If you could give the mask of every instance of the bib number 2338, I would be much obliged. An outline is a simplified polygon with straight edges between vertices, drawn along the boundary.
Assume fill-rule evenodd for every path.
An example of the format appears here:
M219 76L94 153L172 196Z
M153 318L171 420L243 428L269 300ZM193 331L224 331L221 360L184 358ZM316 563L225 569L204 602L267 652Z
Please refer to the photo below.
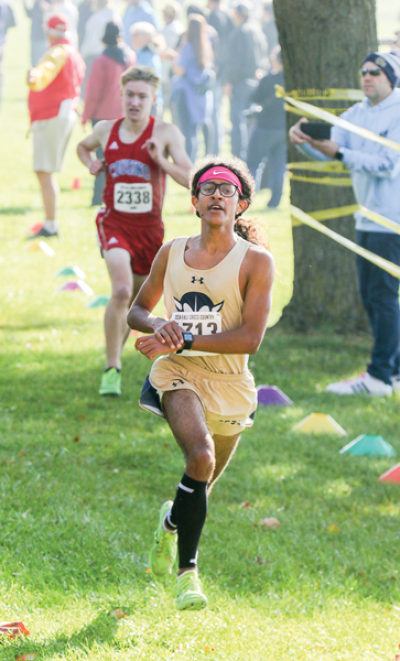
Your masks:
M116 183L114 189L114 206L115 210L127 213L142 213L151 212L153 204L152 193L152 185L148 183L135 183L131 184L127 183Z

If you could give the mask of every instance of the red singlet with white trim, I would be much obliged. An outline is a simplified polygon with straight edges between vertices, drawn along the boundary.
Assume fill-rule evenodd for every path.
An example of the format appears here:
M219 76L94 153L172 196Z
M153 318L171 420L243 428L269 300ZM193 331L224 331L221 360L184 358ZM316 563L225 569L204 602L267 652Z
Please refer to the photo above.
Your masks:
M133 143L129 144L122 142L119 136L119 129L123 118L116 121L113 126L104 153L107 166L106 182L103 197L109 215L125 224L142 227L163 227L162 218L162 208L165 191L165 173L159 165L152 159L144 145L146 141L152 136L155 118L151 116L146 128L138 139Z

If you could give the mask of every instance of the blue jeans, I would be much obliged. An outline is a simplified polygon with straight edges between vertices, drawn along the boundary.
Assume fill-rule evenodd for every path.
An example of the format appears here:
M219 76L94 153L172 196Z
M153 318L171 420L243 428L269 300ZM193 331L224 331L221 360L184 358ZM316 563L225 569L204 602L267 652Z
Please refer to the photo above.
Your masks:
M188 155L192 162L194 163L197 157L198 145L197 131L199 127L203 128L205 143L206 154L212 153L213 133L213 127L211 119L207 120L202 125L198 125L192 122L184 94L181 90L175 97L175 104L177 115L178 125L185 139L185 148Z
M371 361L368 365L367 370L370 375L387 383L391 384L391 377L400 374L400 360L399 339L400 335L399 280L382 269L361 257L357 256L357 268L360 293L364 307L368 315L374 339ZM400 265L400 236L388 233L357 231L357 244L393 263Z
M267 172L266 185L271 191L271 198L268 204L268 208L274 208L278 206L281 200L284 177L286 166L286 130L282 129L265 129L258 126L255 126L251 134L249 144L247 158L247 164L251 173L256 180L258 171L262 162L264 162ZM264 175L260 184L260 188L263 188Z
M91 203L91 206L101 205L103 202L103 193L106 181L105 172L101 172L99 175L94 178L94 184L93 195ZM96 158L100 160L104 157L104 153L102 147L98 147L96 150ZM91 122L93 128L101 120L97 119L92 119Z
M246 80L232 86L232 95L230 101L230 117L232 125L231 134L231 150L232 154L244 160L246 159L248 140L248 133L247 118L243 115L243 111L248 107L250 94L254 88L251 81Z

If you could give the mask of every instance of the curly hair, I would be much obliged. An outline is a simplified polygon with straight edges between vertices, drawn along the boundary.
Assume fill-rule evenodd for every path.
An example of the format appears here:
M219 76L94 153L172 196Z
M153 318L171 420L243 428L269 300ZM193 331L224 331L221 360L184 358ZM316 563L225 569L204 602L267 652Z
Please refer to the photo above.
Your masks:
M256 221L246 218L239 218L248 208L252 202L255 191L255 182L249 170L240 159L236 157L223 159L216 156L211 156L204 159L196 169L192 170L190 187L192 196L197 196L198 183L200 178L206 171L212 167L225 167L232 171L240 180L242 187L242 194L239 194L239 199L247 200L247 208L243 211L239 212L235 217L236 221L234 226L234 230L237 235L249 242L265 248L269 250L269 243L262 228ZM196 210L196 215L199 215Z

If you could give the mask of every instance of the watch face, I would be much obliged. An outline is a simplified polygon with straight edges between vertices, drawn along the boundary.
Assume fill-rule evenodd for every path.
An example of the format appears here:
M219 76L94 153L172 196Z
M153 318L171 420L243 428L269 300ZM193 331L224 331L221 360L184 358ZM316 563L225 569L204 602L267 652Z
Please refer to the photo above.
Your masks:
M193 338L192 334L188 332L184 332L183 335L184 342L188 342L193 341Z

